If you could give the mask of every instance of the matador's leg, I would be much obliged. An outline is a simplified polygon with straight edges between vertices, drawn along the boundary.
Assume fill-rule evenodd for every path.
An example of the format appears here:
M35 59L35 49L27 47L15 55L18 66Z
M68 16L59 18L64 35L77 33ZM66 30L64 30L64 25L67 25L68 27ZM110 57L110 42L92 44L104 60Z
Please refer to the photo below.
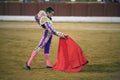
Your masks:
M32 62L32 61L36 56L41 48L43 48L49 39L51 34L49 34L48 30L45 30L42 38L38 46L36 46L38 47L34 49L32 53L30 58L29 59L27 63L27 66L30 66Z

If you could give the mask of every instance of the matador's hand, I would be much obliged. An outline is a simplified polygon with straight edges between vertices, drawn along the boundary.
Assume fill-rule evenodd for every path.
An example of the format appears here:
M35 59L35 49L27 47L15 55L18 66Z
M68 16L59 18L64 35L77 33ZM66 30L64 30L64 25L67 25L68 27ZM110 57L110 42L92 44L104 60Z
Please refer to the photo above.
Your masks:
M61 32L57 32L57 36L60 37L65 38L65 35Z

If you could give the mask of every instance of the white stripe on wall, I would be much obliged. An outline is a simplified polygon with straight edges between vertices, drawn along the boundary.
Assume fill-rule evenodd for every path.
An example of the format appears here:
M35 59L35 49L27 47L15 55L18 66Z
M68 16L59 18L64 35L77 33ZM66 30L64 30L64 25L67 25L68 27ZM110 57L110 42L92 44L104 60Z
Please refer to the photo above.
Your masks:
M88 17L76 16L54 16L53 19L54 22L113 22L120 23L120 17L98 17L94 16L92 17L86 16ZM0 16L0 20L3 21L35 21L34 18L34 16Z

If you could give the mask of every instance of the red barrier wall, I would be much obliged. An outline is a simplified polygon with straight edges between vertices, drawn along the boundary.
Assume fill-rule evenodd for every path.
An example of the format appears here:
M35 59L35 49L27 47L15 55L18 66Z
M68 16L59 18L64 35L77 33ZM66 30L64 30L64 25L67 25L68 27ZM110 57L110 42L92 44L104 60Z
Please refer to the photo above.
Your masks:
M0 3L0 15L4 15L4 3Z
M70 4L62 3L56 3L55 6L55 15L58 16L62 16L60 15L65 16L71 16L71 5Z
M17 15L15 14L20 15L21 15L21 4L17 3L8 3L10 4L5 4L4 9L4 14L7 15Z
M84 3L74 3L76 4L71 4L71 16L88 16L88 4Z
M25 3L21 4L21 15L35 15L37 12L37 3Z
M89 5L88 8L88 16L104 16L104 11L105 13L104 8L104 4L92 3L91 4L87 4Z
M120 16L120 4L118 4L118 16Z
M105 16L119 16L119 10L120 10L119 6L120 4L115 4L117 3L112 4L108 3L105 5L104 4L104 8L105 14L104 12Z
M120 14L120 3L0 3L0 15L35 15L39 10L44 9L50 6L54 8L55 10L55 16L118 16L119 18Z

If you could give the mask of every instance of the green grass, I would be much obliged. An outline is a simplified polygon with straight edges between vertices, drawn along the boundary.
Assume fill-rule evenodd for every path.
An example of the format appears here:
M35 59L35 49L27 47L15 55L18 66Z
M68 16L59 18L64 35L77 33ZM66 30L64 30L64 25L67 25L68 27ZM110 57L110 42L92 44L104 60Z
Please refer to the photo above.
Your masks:
M43 50L41 50L35 59L32 64L32 70L30 71L25 70L25 62L27 61L31 54L32 50L36 47L39 42L41 38L42 29L38 27L38 25L34 22L0 22L0 80L119 80L120 78L119 73L120 75L120 24L110 23L56 23L54 24L56 29L72 37L80 46L83 50L88 59L89 63L82 71L75 73L69 73L60 71L56 71L48 69L45 68L45 60L43 54ZM57 54L58 38L54 36L53 39L51 47L51 60L52 64L54 64L56 59Z

